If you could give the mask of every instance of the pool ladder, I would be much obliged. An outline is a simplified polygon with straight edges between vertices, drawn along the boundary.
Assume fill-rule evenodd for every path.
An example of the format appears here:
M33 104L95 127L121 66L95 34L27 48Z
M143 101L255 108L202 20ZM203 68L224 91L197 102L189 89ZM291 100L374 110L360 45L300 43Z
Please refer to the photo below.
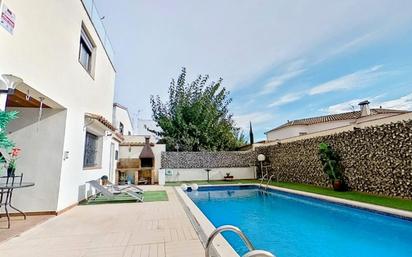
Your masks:
M276 175L272 174L267 181L265 190L267 190L270 182L271 182L272 178ZM259 185L259 188L261 188L263 183L264 179L268 177L268 173L266 173L261 179L261 181Z
M244 255L241 257L275 257L274 255L269 252L261 250L256 250L253 245L243 232L237 227L230 225L224 225L215 229L208 238L206 245L205 252L205 257L210 257L210 248L215 237L225 231L231 231L235 233L240 237L247 247L249 251Z
M261 179L259 186L259 188L260 188L264 180L268 175L268 173L266 173Z
M273 173L269 178L267 182L265 190L267 190L270 182L272 180L273 176L275 176Z

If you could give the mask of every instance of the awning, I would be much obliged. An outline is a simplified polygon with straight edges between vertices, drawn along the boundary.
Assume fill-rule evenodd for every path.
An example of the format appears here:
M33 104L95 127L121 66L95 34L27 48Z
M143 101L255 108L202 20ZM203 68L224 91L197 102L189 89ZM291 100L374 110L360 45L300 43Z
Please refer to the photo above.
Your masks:
M99 122L103 125L115 133L116 129L112 124L112 123L102 116L97 114L87 113L86 112L85 116L90 119L93 119Z

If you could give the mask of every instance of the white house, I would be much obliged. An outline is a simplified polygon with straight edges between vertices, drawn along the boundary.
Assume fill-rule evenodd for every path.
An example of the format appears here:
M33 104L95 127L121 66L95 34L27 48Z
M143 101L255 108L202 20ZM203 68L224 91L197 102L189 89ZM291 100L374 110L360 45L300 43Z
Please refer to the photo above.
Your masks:
M137 120L136 133L138 135L149 135L155 139L159 141L160 137L154 133L150 131L149 130L149 129L158 131L160 129L157 125L155 121L151 119L139 119Z
M348 112L323 116L307 118L290 121L275 128L265 133L268 142L278 141L301 136L315 134L313 133L323 132L327 133L327 130L334 134L336 129L351 126L358 124L369 123L387 118L397 116L407 113L409 111L378 108L372 110L369 106L369 101L364 101L359 103L360 109L359 111Z
M19 112L19 118L11 122L8 128L11 138L22 151L21 157L17 162L17 173L24 173L24 180L35 182L35 187L15 191L13 198L14 205L27 212L57 213L76 204L90 192L84 182L107 175L114 179L115 153L122 138L112 123L113 103L115 79L115 69L113 65L113 52L97 11L91 1L19 0L1 0L1 10L7 11L9 26L0 26L0 74L11 74L22 79L23 83L18 83L15 93L3 99L2 105L8 111L15 110Z
M113 103L113 123L118 129L117 135L123 137L115 151L116 171L113 182L122 184L127 183L140 184L138 183L153 184L158 182L158 176L160 167L161 153L167 150L164 144L157 144L158 139L143 126L141 120L137 120L141 129L135 129L131 117L127 108L117 103ZM155 123L151 121L151 126L155 127Z
M135 129L134 128L130 114L127 107L123 106L118 103L114 103L113 106L113 124L118 128L120 133L123 135L130 135L134 134Z

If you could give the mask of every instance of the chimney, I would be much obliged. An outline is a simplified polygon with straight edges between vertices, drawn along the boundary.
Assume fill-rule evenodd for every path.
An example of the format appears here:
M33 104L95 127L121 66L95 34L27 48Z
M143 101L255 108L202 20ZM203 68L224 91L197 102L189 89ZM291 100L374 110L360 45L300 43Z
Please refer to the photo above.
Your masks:
M363 101L358 104L360 106L361 116L362 117L367 116L371 114L370 112L370 108L369 106L370 102L367 100Z
M154 157L154 155L150 145L150 138L151 137L147 136L145 138L145 144L140 154L139 158L142 159L153 159Z

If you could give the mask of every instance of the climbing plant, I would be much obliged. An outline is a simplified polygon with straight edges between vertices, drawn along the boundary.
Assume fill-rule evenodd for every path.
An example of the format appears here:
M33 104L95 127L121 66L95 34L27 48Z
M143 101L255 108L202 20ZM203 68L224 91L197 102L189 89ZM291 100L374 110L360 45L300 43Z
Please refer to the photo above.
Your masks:
M9 152L14 145L14 143L8 138L6 129L10 121L16 118L17 118L18 112L13 111L9 112L4 111L0 111L0 150L3 150L3 153L9 153ZM0 153L0 164L4 164L6 161L3 155L3 154ZM1 165L2 167L5 165Z

